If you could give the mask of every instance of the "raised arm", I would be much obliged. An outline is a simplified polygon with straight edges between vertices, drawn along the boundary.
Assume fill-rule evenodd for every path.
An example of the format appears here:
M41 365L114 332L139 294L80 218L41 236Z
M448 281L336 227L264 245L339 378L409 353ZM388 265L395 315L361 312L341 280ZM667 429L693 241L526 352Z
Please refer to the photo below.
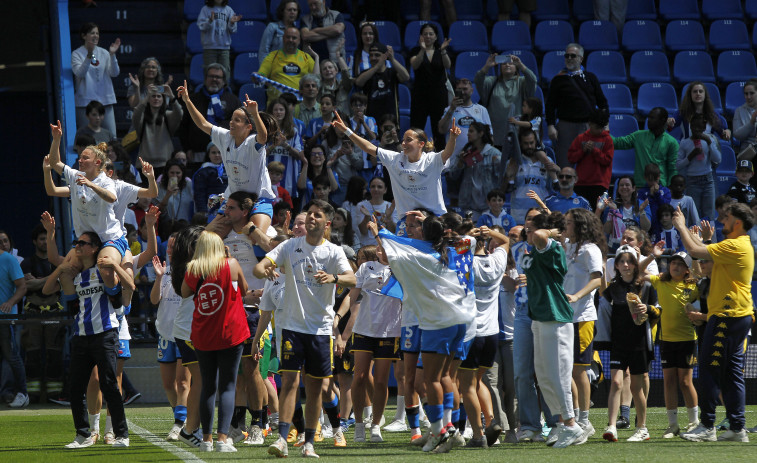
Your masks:
M408 70L398 61L394 55L394 51L391 45L387 45L387 51L388 57L392 65L392 68L396 70L397 77L400 82L405 82L409 80L410 76Z
M367 140L356 134L350 129L344 123L336 111L331 125L341 134L346 134L355 145L363 151L372 156L377 156L377 146L374 145ZM459 128L458 133L459 135Z
M447 161L452 155L455 149L456 141L457 137L461 134L461 128L457 127L455 122L455 118L453 116L452 121L452 125L449 131L449 139L444 149L441 154L443 163L446 163Z
M183 100L190 116L197 127L206 134L210 135L213 125L207 121L203 115L196 108L189 98L186 79L183 86L179 86L177 89L178 96Z
M261 144L267 144L268 134L267 129L263 123L258 110L258 103L255 101L250 99L246 93L245 98L244 107L248 109L251 117L252 117L252 121L255 125L257 135L256 136L257 142Z
M51 265L58 266L64 261L64 257L59 254L55 237L56 237L55 226L55 219L46 210L41 216L41 222L46 231L47 256Z
M56 125L50 124L51 131L53 139L51 143L49 154L49 164L58 174L62 174L65 166L61 159L59 148L60 148L60 141L62 137L62 126L60 121L58 120Z
M153 167L149 162L143 161L140 156L139 160L142 166L142 171L148 181L148 188L140 188L138 195L139 198L156 198L159 192L157 183L155 179Z
M52 177L52 168L49 161L49 155L44 157L43 162L43 177L46 193L48 196L55 197L68 197L70 193L69 187L62 187L56 186Z

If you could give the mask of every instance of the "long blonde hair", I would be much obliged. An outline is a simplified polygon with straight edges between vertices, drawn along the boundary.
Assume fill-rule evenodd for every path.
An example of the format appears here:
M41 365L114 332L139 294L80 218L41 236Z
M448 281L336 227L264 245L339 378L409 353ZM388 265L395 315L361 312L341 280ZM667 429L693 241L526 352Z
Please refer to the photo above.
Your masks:
M225 246L220 236L215 233L207 231L203 231L198 238L192 260L187 265L187 273L201 276L207 278L217 275L226 258Z

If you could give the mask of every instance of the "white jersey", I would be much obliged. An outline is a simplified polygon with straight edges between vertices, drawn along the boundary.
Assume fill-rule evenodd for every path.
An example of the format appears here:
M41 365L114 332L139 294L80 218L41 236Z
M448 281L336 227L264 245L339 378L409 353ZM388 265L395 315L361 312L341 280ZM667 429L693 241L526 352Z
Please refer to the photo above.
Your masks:
M172 285L171 278L171 273L170 266L167 264L165 273L161 279L160 288L160 300L157 312L157 316L155 324L157 330L161 337L169 341L174 341L173 333L175 320L177 316L179 308L182 302L181 296L176 293Z
M79 273L74 279L74 283L79 301L79 311L74 318L76 327L75 336L86 336L98 334L113 329L117 329L119 325L117 310L113 308L105 291L105 286L96 265Z
M476 317L475 323L476 327L476 336L481 337L497 334L499 330L498 318L499 312L499 303L500 283L505 273L507 262L507 251L499 246L491 255L474 255L473 260L473 266L475 277Z
M237 233L232 229L224 240L225 247L228 247L231 257L235 258L239 263L248 286L249 290L263 289L265 281L257 278L253 274L253 270L258 261L254 251L254 246L247 236ZM269 227L271 230L273 227Z
M73 169L66 165L63 171L63 175L69 185L71 202L74 210L72 214L73 225L77 237L86 232L91 231L97 233L100 239L104 242L111 240L115 241L124 236L121 224L116 217L114 209L115 203L109 203L101 198L91 189L85 186L76 184L76 179L79 174L84 175L84 173ZM115 183L102 172L93 180L94 184L116 194Z
M259 309L262 311L274 311L279 310L284 296L286 279L284 274L280 274L278 278L274 280L265 280L263 292L259 305Z
M351 269L342 247L323 240L318 246L310 246L305 236L287 240L269 252L266 257L284 270L287 290L284 295L282 316L277 319L277 328L308 334L331 335L334 314L335 284L323 284L316 281L314 275L321 270L328 274L341 274Z
M356 274L356 287L361 289L362 298L359 311L353 327L353 332L361 335L379 338L396 337L400 336L400 321L401 301L395 298L381 294L380 291L391 275L391 271L389 267L376 261L370 261L362 264Z
M129 330L128 322L126 316L123 316L119 323L119 340L131 340L131 336Z
M116 218L119 222L122 230L123 236L126 236L125 221L127 211L131 212L131 216L133 217L134 213L128 209L129 204L137 202L140 187L118 179L114 181L116 194L116 201L114 204L114 213ZM136 228L138 229L138 224Z
M243 191L257 194L259 198L272 199L277 198L271 184L266 165L266 150L265 145L258 142L257 135L252 135L246 138L242 144L237 147L229 130L214 126L211 131L211 140L220 149L224 165L228 178L228 186L224 194L227 199L232 192Z
M195 306L193 296L182 298L178 308L176 316L174 320L173 332L172 333L174 340L178 339L187 341L191 339L191 332L193 317Z
M492 125L488 111L485 107L479 104L472 104L469 106L460 106L456 107L452 115L455 120L456 126L460 128L461 132L457 138L454 151L448 162L447 166L456 166L457 162L458 156L462 149L468 142L468 129L473 122L479 122L490 126ZM450 107L445 108L445 114L449 111ZM447 141L449 141L449 134L447 130Z
M369 211L376 217L379 227L385 225L385 211L390 207L391 203L387 201L382 201L381 205L374 205L368 200L362 200L357 207L357 212L352 218L355 225L363 222L365 216L361 211L361 207L365 207ZM377 242L370 231L368 230L363 234L358 231L360 238L360 242L362 246L372 245L376 245Z
M540 198L548 198L549 184L550 180L546 167L539 161L533 161L523 155L522 162L518 168L515 181L516 188L511 197L511 214L518 224L524 224L526 214L529 208L538 206L535 200L528 198L527 194L529 190L533 190L538 194Z
M601 251L596 244L588 242L583 243L576 254L576 244L567 242L565 246L565 252L568 270L565 276L563 286L566 294L574 294L587 285L591 279L591 273L597 272L601 274L603 261ZM577 322L597 320L597 313L594 301L595 289L582 298L570 304L574 311L573 322Z
M447 212L442 194L441 175L444 166L442 160L441 153L423 153L417 162L411 163L404 153L391 151L381 148L377 148L377 158L389 172L392 183L392 189L396 204L394 216L396 221L403 217L406 212L419 207L427 208L437 215L441 215Z

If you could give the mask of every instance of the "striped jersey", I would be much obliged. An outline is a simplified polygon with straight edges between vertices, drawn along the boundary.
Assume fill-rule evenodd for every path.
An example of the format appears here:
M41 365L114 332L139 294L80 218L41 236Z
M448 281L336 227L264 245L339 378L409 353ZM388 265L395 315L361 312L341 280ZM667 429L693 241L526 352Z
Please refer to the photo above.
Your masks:
M117 312L110 303L105 290L105 286L98 270L94 266L78 274L74 280L76 288L76 293L79 299L79 311L74 318L76 325L76 336L85 336L97 334L119 327Z

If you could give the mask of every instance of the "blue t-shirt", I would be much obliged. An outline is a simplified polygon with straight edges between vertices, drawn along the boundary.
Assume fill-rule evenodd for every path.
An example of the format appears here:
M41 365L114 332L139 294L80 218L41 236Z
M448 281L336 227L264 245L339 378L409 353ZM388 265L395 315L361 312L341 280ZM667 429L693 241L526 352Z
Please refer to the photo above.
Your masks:
M485 226L490 227L497 225L501 226L507 233L514 226L516 225L515 219L503 209L502 209L499 215L495 216L489 211L482 213L477 222L477 227Z
M546 199L545 204L552 211L558 211L564 214L568 212L570 209L581 208L591 211L593 211L588 201L583 197L578 195L574 192L571 196L567 198L560 193L553 194Z
M11 253L2 251L0 254L0 303L3 303L9 300L14 294L16 290L16 286L14 282L19 279L23 279L24 275L18 260ZM12 309L10 313L13 314L18 314L17 304Z

